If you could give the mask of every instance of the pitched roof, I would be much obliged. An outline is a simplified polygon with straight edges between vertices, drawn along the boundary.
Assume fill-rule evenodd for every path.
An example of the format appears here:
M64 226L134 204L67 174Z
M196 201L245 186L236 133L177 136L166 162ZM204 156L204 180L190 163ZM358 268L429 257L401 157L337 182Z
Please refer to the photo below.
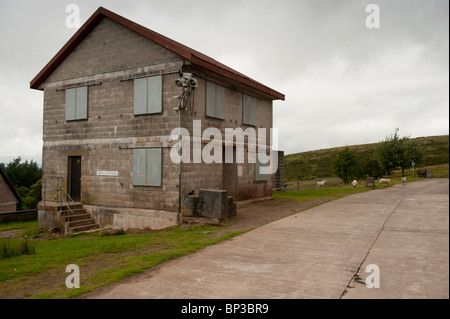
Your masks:
M10 189L13 194L16 198L18 202L22 202L22 200L19 194L7 176L6 173L1 165L0 166L0 174L7 185Z
M34 89L39 89L39 87L77 46L81 43L84 39L98 24L104 17L106 17L130 29L188 60L193 64L248 86L263 92L269 95L274 99L278 99L285 100L284 94L278 92L227 66L199 52L140 25L100 6L94 13L80 28L50 61L35 77L30 83L30 87Z

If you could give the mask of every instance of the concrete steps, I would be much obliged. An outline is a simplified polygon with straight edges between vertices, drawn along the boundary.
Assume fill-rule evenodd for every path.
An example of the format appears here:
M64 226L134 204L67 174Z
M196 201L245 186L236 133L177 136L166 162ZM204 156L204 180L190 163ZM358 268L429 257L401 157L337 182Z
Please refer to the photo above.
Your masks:
M71 210L70 213L67 207L63 207L63 209L59 211L60 215L61 222L65 225L65 234L73 234L77 233L92 230L100 227L95 222L91 215L82 207L84 206L80 203L70 205Z

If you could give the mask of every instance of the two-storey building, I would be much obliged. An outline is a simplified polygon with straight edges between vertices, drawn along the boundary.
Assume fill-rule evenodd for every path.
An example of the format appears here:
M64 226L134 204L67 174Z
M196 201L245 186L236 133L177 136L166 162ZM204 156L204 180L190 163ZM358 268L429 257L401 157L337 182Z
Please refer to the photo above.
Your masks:
M272 180L270 176L262 176L255 168L259 163L207 163L203 160L177 164L171 159L171 152L177 141L170 138L173 130L178 127L186 128L192 135L195 121L201 121L202 130L212 127L224 133L226 128L272 128L272 100L284 100L284 95L228 67L209 57L101 7L100 7L74 35L30 83L31 88L44 91L43 142L43 180L59 179L74 200L82 203L101 225L111 225L117 228L160 228L176 224L180 197L204 189L224 189L235 201L270 196L272 191ZM176 80L190 75L195 83L187 89L177 85ZM207 145L208 141L203 136L201 146Z

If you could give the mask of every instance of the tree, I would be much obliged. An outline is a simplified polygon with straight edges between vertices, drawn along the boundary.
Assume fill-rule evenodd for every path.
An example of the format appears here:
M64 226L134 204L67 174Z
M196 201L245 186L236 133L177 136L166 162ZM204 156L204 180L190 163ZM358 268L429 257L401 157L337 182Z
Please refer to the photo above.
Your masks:
M398 168L402 168L402 174L404 177L404 169L410 167L412 161L419 163L423 160L423 152L420 146L415 142L405 135L402 139L398 136L399 128L396 128L394 134L386 137L385 141L381 142L380 143L376 150L377 158L380 165L387 176L394 170Z
M374 156L367 158L366 159L362 161L360 169L360 176L368 176L373 177L376 179L383 176L383 170L381 167L379 162L376 157L375 153Z
M4 169L9 179L16 189L22 199L22 203L17 205L17 210L26 209L33 209L37 207L37 203L41 200L41 178L42 170L38 168L37 163L32 160L29 163L26 159L25 163L21 163L21 158L19 157L6 165L0 163Z
M402 170L402 176L404 176L404 170L411 167L411 163L414 162L418 166L423 160L424 156L424 152L422 148L418 143L414 141L409 139L409 137L404 137L402 140L402 152L399 165Z
M37 163L32 160L29 163L27 159L24 163L21 163L21 158L17 157L11 162L6 165L2 164L7 175L13 185L18 188L23 186L29 188L34 184L40 179L42 174L42 169L38 168Z
M357 174L356 169L356 161L355 156L349 148L345 148L345 149L338 152L338 158L334 161L333 166L334 171L336 175L342 179L345 184L348 184L352 179L356 177Z
M22 197L22 202L20 208L21 209L26 210L30 209L34 209L38 206L37 205L41 199L41 179L39 179L36 183L32 185L24 197Z

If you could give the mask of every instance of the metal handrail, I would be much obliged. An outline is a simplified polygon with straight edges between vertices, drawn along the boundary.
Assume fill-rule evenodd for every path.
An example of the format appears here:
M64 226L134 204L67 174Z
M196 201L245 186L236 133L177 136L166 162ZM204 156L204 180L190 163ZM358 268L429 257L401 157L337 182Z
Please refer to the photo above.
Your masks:
M71 202L75 206L75 202L64 188L62 181L60 184L59 180L63 181L63 177L47 177L45 178L44 179L44 191L43 189L44 195L44 205L46 202L46 197L49 192L56 191L57 196L59 199L60 211L62 211L62 203L64 200L63 196L67 197L66 198L66 204L68 211L68 220L70 220L70 216L71 212L73 215L73 212L70 206ZM47 189L47 179L56 179L57 187L56 189Z
M55 191L59 192L59 185L61 185L63 184L58 181L64 179L61 177L46 177L44 178L43 179L43 200L44 204L46 204L47 196L47 194L52 192ZM47 189L47 181L49 180L56 180L57 186L55 189ZM58 196L60 197L59 193Z

